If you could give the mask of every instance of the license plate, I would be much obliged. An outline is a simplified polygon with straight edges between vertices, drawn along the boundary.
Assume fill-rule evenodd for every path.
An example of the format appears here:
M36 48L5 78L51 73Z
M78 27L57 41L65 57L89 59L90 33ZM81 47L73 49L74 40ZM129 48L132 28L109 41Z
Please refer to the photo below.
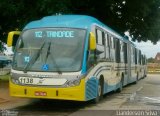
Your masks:
M47 96L47 93L42 91L35 91L35 96Z

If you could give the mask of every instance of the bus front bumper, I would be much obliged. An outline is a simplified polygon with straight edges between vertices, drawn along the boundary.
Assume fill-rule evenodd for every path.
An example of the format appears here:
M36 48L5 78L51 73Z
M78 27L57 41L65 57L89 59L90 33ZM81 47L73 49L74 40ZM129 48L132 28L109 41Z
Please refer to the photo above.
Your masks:
M85 81L86 80L82 79L80 85L78 86L62 88L43 87L37 86L38 87L25 86L17 85L13 83L10 80L10 85L9 83L10 89L10 95L16 97L34 98L51 99L68 100L81 101L85 101Z

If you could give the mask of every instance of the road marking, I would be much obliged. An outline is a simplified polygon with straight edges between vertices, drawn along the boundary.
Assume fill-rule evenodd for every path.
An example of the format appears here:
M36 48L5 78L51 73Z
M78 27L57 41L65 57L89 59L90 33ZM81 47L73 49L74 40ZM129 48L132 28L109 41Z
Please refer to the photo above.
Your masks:
M137 92L141 91L143 87L141 85L141 87L137 89L134 93L131 94L129 100L130 98L130 102L131 101L135 100L135 98L137 94Z
M150 100L151 100L160 102L160 99L158 99L147 97L143 97Z
M138 92L142 90L143 86L142 85L139 89L138 88L136 92Z

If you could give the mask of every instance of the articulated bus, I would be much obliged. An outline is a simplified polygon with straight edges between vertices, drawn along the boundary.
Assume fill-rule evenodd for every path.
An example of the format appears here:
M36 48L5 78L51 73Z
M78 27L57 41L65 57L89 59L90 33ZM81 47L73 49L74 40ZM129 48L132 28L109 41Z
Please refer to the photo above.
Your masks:
M16 40L15 35L19 36L15 46L14 56L13 61L10 80L10 95L17 97L35 98L50 99L68 100L79 101L85 101L92 100L97 102L101 99L103 95L111 91L121 91L124 86L130 83L136 83L140 78L144 76L142 73L142 68L144 69L142 65L142 56L141 52L133 43L116 32L95 18L90 16L80 15L59 15L57 16L48 16L43 18L39 20L33 21L27 24L24 28L22 32L18 31L13 31L9 33L7 42L8 46L14 46L13 44Z

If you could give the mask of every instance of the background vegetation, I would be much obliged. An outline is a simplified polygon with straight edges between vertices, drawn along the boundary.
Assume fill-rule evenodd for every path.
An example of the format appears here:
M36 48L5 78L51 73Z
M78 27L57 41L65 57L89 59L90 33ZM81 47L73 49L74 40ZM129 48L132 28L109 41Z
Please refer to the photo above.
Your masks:
M37 20L43 17L48 15L65 14L82 14L94 16L118 32L122 34L123 37L125 31L129 31L131 36L133 37L133 40L144 41L150 40L154 43L156 43L160 38L160 32L159 34L160 26L160 0L0 0L0 12L1 10L0 19L0 35L1 41L6 42L7 35L9 31L14 30L22 30L24 26L27 23L33 20Z

